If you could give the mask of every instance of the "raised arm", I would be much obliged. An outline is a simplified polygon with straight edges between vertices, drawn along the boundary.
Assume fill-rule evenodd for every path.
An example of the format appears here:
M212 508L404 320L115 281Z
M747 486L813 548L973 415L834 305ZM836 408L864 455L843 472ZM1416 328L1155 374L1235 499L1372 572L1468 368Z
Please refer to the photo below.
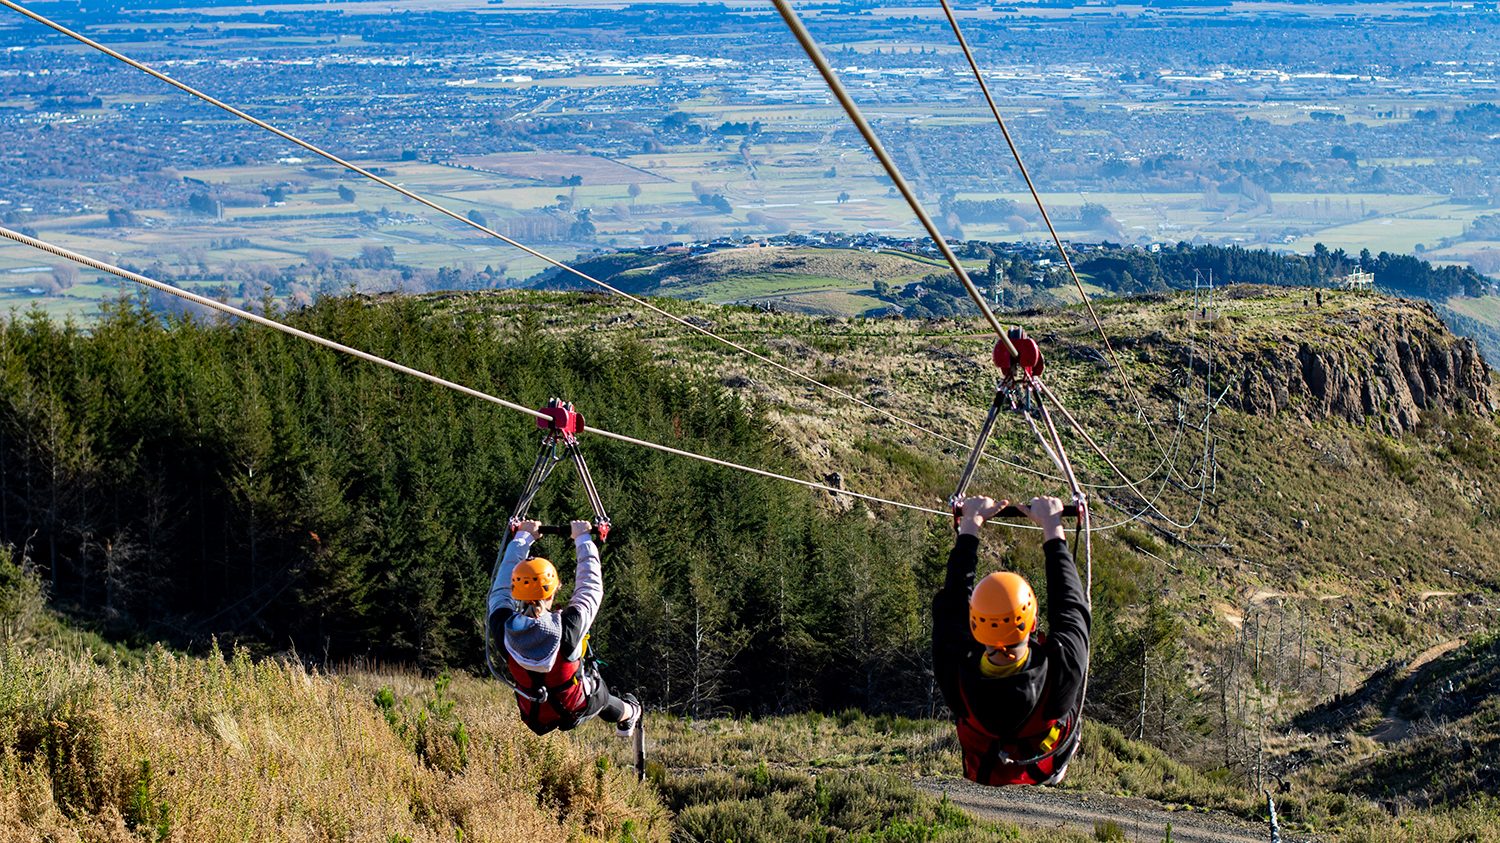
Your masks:
M1091 610L1086 593L1080 581L1072 554L1068 548L1061 519L1063 505L1060 499L1053 497L1037 497L1021 508L1043 531L1043 546L1046 562L1048 618L1047 636L1055 654L1049 661L1049 680L1053 688L1049 704L1052 716L1063 716L1074 708L1088 671Z
M514 537L503 549L489 595L488 604L488 614L493 615L498 609L510 609L512 601L511 578L516 565L527 557L528 552L535 540L535 532L541 527L538 521L525 521L518 524Z
M1053 538L1045 543L1048 608L1048 640L1055 648L1053 659L1049 663L1054 690L1051 699L1057 716L1062 716L1074 707L1088 671L1091 622L1091 607L1079 577L1075 562L1064 538Z
M581 632L587 632L596 616L602 602L603 592L602 568L598 549L591 537L592 525L589 521L572 521L572 532L577 554L577 565L575 573L575 587L568 606L577 610L582 620Z
M951 711L959 714L962 706L958 685L959 667L964 660L972 658L980 646L970 633L968 602L974 585L980 530L985 519L1004 508L1007 502L998 503L987 498L977 497L964 500L959 526L959 534L947 563L944 584L932 599L933 621L932 642L934 675Z

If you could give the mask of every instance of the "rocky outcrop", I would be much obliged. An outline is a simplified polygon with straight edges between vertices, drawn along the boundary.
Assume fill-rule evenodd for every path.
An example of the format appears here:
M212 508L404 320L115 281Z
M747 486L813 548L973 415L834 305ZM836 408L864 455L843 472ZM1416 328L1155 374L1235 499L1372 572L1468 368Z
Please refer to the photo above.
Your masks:
M1427 304L1394 301L1390 306L1329 313L1309 335L1286 334L1242 337L1216 363L1232 379L1229 403L1250 414L1264 415L1296 411L1310 420L1333 418L1369 425L1399 436L1415 427L1423 412L1494 414L1496 407L1490 373L1473 340L1454 336Z

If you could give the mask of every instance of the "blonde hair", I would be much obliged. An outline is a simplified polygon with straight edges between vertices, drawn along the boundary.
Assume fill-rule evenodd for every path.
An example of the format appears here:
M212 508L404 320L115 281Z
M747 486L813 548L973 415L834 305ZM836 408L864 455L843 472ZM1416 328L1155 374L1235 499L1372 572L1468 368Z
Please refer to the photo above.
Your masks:
M518 614L533 618L539 617L542 612L548 610L552 602L551 599L539 601L529 601L513 600L513 610Z

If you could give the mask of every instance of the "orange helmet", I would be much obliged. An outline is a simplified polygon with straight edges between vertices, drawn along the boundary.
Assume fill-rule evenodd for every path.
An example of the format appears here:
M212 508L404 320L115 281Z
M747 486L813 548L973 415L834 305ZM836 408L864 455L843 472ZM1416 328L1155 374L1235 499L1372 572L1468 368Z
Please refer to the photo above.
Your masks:
M518 564L513 571L511 579L512 597L522 601L538 601L552 598L559 586L559 577L553 564L545 558L536 557L524 560Z
M993 647L1009 647L1021 643L1036 629L1037 602L1032 589L1024 578L1012 572L995 572L985 577L975 586L970 599L970 631L978 642Z

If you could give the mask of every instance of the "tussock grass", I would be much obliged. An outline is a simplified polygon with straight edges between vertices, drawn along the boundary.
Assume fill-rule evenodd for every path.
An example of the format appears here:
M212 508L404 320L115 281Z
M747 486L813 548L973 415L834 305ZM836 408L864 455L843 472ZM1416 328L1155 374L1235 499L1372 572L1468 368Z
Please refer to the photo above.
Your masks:
M1069 767L1064 788L1147 798L1166 803L1224 810L1257 819L1263 807L1259 799L1237 783L1201 773L1151 745L1126 738L1119 730L1106 724L1086 719L1079 753Z
M663 716L651 718L648 732L653 743L653 759L670 769L726 769L752 767L763 763L814 769L885 767L916 775L959 774L958 746L952 725L943 721L887 716L868 716L853 710L830 716L815 712L771 718L720 718L701 720Z
M671 821L652 792L608 757L580 751L564 736L533 737L519 722L506 694L472 679L425 681L413 675L330 677L285 660L252 660L243 652L192 659L155 648L139 665L105 664L51 650L27 651L6 643L0 655L0 839L19 841L65 840L304 841L325 840L482 841L619 839L666 840ZM373 686L385 689L388 706L377 705Z
M947 802L924 796L896 776L843 771L814 775L792 770L772 770L763 764L736 774L720 773L669 776L662 780L662 793L679 812L679 839L771 843L796 840L842 840L896 843L900 841L946 843L1002 839L1000 830L981 824Z

